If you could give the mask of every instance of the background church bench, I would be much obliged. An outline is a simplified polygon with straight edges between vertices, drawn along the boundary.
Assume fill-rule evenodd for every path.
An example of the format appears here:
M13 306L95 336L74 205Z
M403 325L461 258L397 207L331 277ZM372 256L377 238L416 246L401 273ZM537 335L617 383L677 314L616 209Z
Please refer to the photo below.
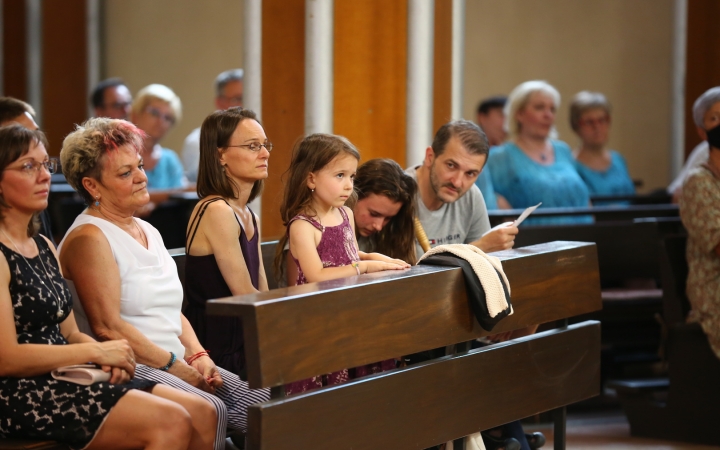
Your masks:
M663 345L668 367L668 377L659 379L635 379L610 382L610 387L616 390L627 415L632 436L638 436L692 442L720 446L720 435L716 430L720 409L720 361L710 348L707 338L698 324L686 324L685 319L689 306L685 293L685 284L688 269L685 257L686 232L679 221L659 220L655 223L661 236L662 250L660 258L663 282L663 319L667 329L667 338Z
M264 293L214 300L208 303L208 314L238 315L243 318L249 383L252 388L271 387L273 400L249 408L248 444L252 449L319 448L369 448L375 446L422 449L504 423L586 399L599 393L600 328L597 322L590 321L491 346L454 355L285 398L281 386L295 380L430 349L461 343L490 334L479 327L468 305L461 270L420 265L404 272L387 272L280 289ZM493 333L586 314L601 308L596 249L592 243L557 242L496 253L511 283L514 314L500 321ZM562 448L563 439L557 438L558 448Z
M593 224L583 224L544 226L522 226L515 242L516 247L563 239L596 243L602 291L603 310L582 318L600 320L602 324L603 360L603 380L627 377L652 376L660 359L658 352L661 341L661 326L657 318L663 313L663 292L659 283L662 278L660 261L662 244L661 231L657 224L660 220L667 228L678 227L679 217L649 218L619 221L599 221Z
M633 205L594 206L590 207L575 208L571 207L541 208L536 209L530 217L545 217L591 215L595 218L595 222L618 221L631 221L637 218L658 217L673 217L679 215L678 205L672 204L639 204ZM492 227L502 223L515 219L522 213L524 209L513 209L509 210L492 210L488 211L489 219ZM522 230L534 226L526 223L521 228Z

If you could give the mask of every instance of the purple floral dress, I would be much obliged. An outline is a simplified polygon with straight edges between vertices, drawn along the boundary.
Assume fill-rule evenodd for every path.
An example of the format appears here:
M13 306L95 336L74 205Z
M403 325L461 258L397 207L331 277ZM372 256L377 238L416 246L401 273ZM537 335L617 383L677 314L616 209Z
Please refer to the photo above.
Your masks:
M342 223L336 226L326 227L319 223L316 219L303 215L298 215L291 219L287 227L296 220L305 220L321 231L322 235L320 242L316 248L324 268L331 267L339 267L351 264L355 261L359 261L358 251L355 243L353 230L346 212L343 207L339 209L343 219ZM286 395L298 393L324 386L342 384L350 379L395 368L395 360L388 360L359 367L352 369L346 369L328 374L315 376L311 378L290 383L285 386ZM297 259L293 257L298 269L296 285L306 284L308 282Z

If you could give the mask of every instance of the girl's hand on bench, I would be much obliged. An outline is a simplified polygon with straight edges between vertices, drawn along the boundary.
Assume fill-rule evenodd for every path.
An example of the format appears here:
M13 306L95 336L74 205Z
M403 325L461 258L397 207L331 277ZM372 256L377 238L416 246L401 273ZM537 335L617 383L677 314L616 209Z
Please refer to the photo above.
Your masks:
M381 261L362 261L359 263L360 273L370 273L388 270L401 270L408 269L410 266L406 263L402 262L402 265L394 263Z

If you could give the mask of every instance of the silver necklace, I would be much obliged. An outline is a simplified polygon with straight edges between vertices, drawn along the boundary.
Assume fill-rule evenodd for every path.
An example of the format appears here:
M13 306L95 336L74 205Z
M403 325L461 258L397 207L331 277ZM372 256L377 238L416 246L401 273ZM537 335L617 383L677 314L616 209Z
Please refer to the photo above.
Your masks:
M49 282L52 289L51 296L54 291L54 294L57 304L58 310L56 316L59 318L63 316L62 306L59 297L59 295L44 264L40 250L38 245L38 256L40 260L44 272ZM18 253L30 268L33 273L40 281L43 286L47 286L44 280L40 276L34 269L33 267L25 257L20 251L17 245L9 236L4 229L0 228L0 230L5 236L13 245Z

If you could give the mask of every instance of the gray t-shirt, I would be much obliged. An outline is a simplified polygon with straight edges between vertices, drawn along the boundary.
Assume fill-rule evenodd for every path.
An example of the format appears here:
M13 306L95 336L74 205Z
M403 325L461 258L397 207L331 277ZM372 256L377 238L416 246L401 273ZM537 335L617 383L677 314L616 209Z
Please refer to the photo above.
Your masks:
M469 190L455 202L445 204L435 211L428 210L420 196L419 189L416 196L417 210L417 215L428 237L432 248L438 245L463 243L468 244L480 239L484 233L490 230L490 224L485 203L481 193L474 183ZM417 181L417 167L407 168L406 172ZM424 252L416 240L416 247L418 259Z

